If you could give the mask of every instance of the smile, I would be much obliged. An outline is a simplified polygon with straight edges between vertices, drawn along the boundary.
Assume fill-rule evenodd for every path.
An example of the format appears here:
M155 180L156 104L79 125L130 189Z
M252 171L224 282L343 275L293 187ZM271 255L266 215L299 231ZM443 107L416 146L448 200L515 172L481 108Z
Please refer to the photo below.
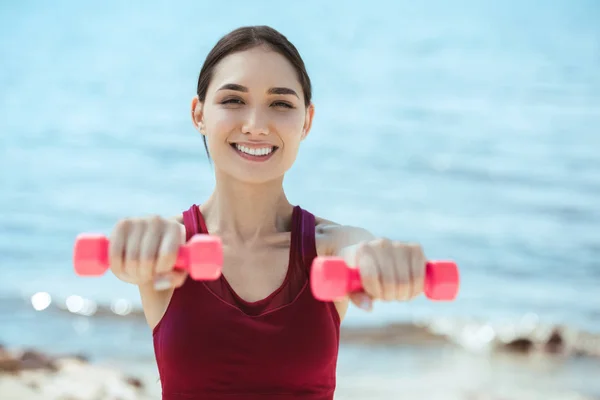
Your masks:
M236 143L231 143L231 147L242 157L248 160L255 161L265 161L271 157L275 153L278 148L277 146L263 145L258 147L254 146L251 147Z

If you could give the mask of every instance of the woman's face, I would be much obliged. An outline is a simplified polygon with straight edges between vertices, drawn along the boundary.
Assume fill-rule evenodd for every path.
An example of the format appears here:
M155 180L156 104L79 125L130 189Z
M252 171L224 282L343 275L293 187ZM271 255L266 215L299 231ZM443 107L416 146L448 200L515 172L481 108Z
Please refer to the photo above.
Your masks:
M313 106L305 107L304 94L295 69L285 57L276 52L261 46L226 56L216 65L209 85L204 103L199 103L196 97L192 103L194 123L206 137L209 151L216 168L235 178L246 182L259 183L279 178L291 167L296 158L301 140L305 138L310 129L314 110Z

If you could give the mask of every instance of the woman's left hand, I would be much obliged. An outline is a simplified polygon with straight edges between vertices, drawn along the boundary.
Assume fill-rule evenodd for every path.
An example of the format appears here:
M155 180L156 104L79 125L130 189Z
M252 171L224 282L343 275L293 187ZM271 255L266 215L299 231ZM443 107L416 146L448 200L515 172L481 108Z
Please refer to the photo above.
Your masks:
M423 292L425 275L426 259L422 247L418 244L393 241L383 238L378 238L345 248L339 253L350 267L359 268L361 279L364 292L350 293L350 300L360 308L371 311L373 300L394 301L409 301Z

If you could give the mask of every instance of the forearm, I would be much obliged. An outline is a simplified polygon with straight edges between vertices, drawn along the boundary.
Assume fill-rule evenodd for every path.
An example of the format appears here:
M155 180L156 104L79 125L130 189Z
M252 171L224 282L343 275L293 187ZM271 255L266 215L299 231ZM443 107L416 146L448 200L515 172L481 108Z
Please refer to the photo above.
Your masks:
M354 253L354 250L363 243L376 239L376 236L366 229L357 227L344 227L339 233L335 240L333 254L337 256L344 257Z

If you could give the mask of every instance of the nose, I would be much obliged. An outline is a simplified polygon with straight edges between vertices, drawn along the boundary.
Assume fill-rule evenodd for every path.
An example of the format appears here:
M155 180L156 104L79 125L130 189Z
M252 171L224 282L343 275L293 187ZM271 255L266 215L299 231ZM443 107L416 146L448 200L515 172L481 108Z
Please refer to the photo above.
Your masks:
M242 133L246 134L255 135L269 135L268 118L265 114L266 113L258 109L253 109L248 111L247 117L242 127Z

